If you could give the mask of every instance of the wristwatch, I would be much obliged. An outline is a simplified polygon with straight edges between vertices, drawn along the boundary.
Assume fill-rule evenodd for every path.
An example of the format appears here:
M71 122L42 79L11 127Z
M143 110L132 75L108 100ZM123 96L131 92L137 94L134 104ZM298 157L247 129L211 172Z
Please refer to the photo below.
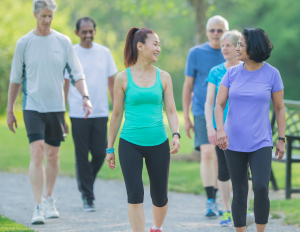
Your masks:
M284 137L278 137L278 140L282 140L285 144L286 141L286 138Z
M85 97L89 100L90 100L90 96L89 95L85 95L81 98L85 98Z
M172 137L174 137L174 135L178 135L178 136L180 140L181 136L180 133L174 132L176 133L173 133Z

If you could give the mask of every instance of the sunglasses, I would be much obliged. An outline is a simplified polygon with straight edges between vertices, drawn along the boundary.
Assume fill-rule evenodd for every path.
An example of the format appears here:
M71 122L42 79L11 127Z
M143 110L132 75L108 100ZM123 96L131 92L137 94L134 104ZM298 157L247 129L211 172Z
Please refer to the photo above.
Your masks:
M217 29L219 30L212 29L208 31L211 33L215 33L215 32L219 33L223 33L224 32L223 29Z

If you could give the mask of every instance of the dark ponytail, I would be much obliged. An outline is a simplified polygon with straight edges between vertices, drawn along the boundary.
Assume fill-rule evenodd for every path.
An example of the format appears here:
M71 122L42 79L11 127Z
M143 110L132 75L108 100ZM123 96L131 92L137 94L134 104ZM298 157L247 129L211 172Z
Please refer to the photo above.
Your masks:
M135 27L132 27L129 31L127 35L125 44L124 53L124 63L126 68L127 68L133 65L137 62L138 55L137 46L138 42L145 44L146 39L148 34L155 34L152 30L147 28L143 28L139 29Z

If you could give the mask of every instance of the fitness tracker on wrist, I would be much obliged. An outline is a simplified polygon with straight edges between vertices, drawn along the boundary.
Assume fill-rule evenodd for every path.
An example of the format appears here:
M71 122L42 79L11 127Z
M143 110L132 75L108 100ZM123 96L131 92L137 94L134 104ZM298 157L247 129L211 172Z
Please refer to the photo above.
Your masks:
M85 95L81 98L88 98L86 99L90 100L90 96L89 95Z
M286 138L284 137L278 137L278 140L282 140L285 144L286 141Z
M178 136L180 140L181 136L180 133L174 132L176 133L173 133L172 137L174 137L174 135L178 135Z

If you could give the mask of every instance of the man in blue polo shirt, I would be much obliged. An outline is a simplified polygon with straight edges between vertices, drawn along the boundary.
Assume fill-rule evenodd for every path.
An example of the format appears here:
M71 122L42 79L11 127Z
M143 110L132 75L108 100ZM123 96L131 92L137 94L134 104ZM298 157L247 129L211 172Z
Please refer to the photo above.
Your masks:
M220 38L225 31L229 30L228 20L218 15L209 19L206 26L206 34L208 38L208 42L192 47L189 51L186 63L185 72L185 81L183 89L183 108L185 120L185 129L189 138L191 138L190 129L192 129L195 133L195 146L196 148L200 146L201 154L201 163L200 172L203 184L205 188L208 200L207 201L205 216L210 218L219 216L215 206L215 197L217 189L217 176L215 147L208 141L205 117L204 112L204 107L206 99L207 85L206 79L211 68L225 61L221 52ZM192 111L194 118L194 126L192 123L189 116L189 111L191 102L192 104Z

